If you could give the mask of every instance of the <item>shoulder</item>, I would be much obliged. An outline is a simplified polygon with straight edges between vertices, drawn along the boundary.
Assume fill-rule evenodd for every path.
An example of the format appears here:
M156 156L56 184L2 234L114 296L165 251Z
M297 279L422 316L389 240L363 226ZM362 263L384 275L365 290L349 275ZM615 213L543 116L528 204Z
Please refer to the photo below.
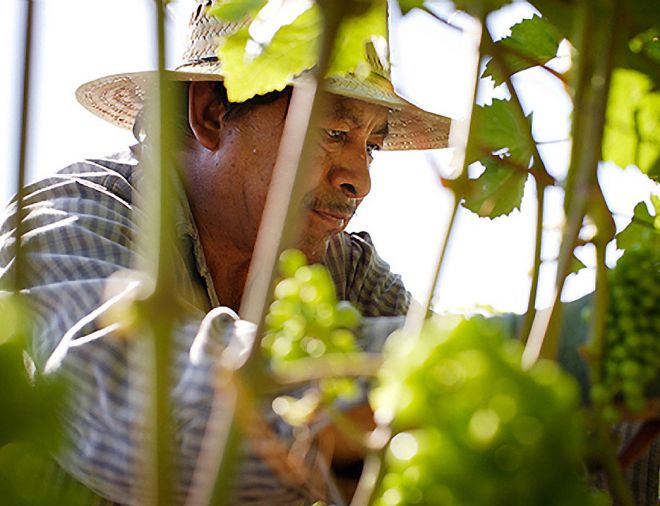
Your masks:
M361 267L366 268L385 268L389 270L389 265L381 259L377 252L370 235L364 231L359 232L343 232L334 237L330 242L326 253L325 262L326 266L331 270L335 269L348 268L355 270Z
M55 263L62 265L65 258L102 257L115 260L120 265L127 264L130 257L128 250L133 241L135 225L133 207L135 170L138 162L128 154L120 154L105 158L85 160L72 164L58 172L25 187L23 195L23 211L19 218L16 198L10 202L4 213L0 231L0 268L9 264L13 257L14 234L20 218L23 235L23 246L30 255L31 261L47 260L50 271Z
M103 214L104 210L115 218L130 215L134 196L137 167L137 160L127 151L103 158L89 159L74 163L57 172L26 186L23 193L24 219L28 223L31 219L43 215L50 216L68 214ZM13 229L16 224L17 199L15 196L9 203L3 214L3 232Z
M369 234L364 232L338 234L330 243L326 254L325 263L332 275L338 290L338 298L352 301L365 316L386 316L404 314L407 309L410 299L410 294L406 291L400 276L391 272L390 265L380 257Z
M39 195L46 198L62 196L77 195L84 197L113 197L128 205L132 202L138 164L132 153L128 151L119 153L103 158L87 159L70 165L50 176L27 187L26 192L27 198Z

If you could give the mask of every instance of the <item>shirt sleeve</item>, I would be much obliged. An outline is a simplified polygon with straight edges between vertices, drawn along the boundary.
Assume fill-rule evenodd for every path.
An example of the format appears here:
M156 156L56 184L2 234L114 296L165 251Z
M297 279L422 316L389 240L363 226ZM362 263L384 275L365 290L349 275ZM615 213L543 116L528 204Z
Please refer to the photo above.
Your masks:
M26 283L23 292L31 309L33 335L30 352L38 371L59 375L67 380L68 402L60 417L68 445L55 457L66 471L103 497L122 504L138 504L140 492L141 443L150 432L143 412L148 394L143 377L134 373L144 361L136 352L142 340L139 335L118 331L115 325L103 317L113 294L128 294L136 278L133 272L136 229L130 198L131 186L122 175L90 164L85 164L29 188L24 201L23 237ZM176 460L175 504L182 503L189 486L208 419L214 392L211 382L213 362L202 347L200 360L191 361L190 350L205 313L182 300L183 313L178 318L172 337L172 422ZM304 493L303 488L282 483L250 444L246 443L238 471L233 501L240 504L248 494L254 503L298 504ZM17 220L15 205L10 205L0 238L0 287L14 274L13 233ZM234 322L219 319L207 327L222 349L234 334ZM117 284L109 295L108 287Z
M400 275L391 272L390 267L378 254L368 233L364 232L350 234L346 233L340 234L330 242L326 256L325 263L332 275L338 290L338 299L349 300L366 317L393 316L405 315L411 300L411 295L405 288Z

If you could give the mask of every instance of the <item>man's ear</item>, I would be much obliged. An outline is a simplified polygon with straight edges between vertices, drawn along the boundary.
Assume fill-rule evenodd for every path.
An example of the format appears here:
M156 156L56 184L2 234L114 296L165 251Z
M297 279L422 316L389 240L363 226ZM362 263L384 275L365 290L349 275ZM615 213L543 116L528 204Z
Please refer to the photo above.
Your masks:
M222 117L224 113L224 106L218 100L213 89L213 82L207 81L202 81L196 82L190 82L188 96L188 119L191 130L194 136L199 142L203 146L210 150L216 150L219 144L220 132L222 124Z

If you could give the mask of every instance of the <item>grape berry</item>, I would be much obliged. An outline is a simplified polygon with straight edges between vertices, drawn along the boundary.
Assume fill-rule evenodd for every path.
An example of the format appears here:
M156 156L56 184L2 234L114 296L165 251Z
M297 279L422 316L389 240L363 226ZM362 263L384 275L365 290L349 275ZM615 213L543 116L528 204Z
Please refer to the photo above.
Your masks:
M296 250L286 250L280 257L280 272L284 277L275 287L275 298L266 317L267 331L262 342L262 346L269 357L273 368L285 367L287 362L305 358L320 358L328 354L345 353L360 351L353 331L361 323L361 315L351 304L345 301L338 302L333 280L323 265L307 265L304 254ZM358 391L354 380L346 378L324 378L319 385L327 400L338 396L350 397Z
M610 301L606 327L602 361L602 381L592 388L592 399L595 405L604 407L604 415L611 421L615 421L619 415L613 405L622 400L628 409L634 412L640 412L645 406L644 392L646 387L660 376L660 311L660 249L639 244L637 248L626 251L609 274L610 290Z

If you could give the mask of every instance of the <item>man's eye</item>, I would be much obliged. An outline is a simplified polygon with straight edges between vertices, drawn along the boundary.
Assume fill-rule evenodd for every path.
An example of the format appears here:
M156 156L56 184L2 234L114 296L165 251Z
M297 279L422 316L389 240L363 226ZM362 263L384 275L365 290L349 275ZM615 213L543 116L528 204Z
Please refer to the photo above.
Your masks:
M344 140L346 133L346 132L340 130L330 129L323 129L324 132L327 137L334 141L340 141Z

